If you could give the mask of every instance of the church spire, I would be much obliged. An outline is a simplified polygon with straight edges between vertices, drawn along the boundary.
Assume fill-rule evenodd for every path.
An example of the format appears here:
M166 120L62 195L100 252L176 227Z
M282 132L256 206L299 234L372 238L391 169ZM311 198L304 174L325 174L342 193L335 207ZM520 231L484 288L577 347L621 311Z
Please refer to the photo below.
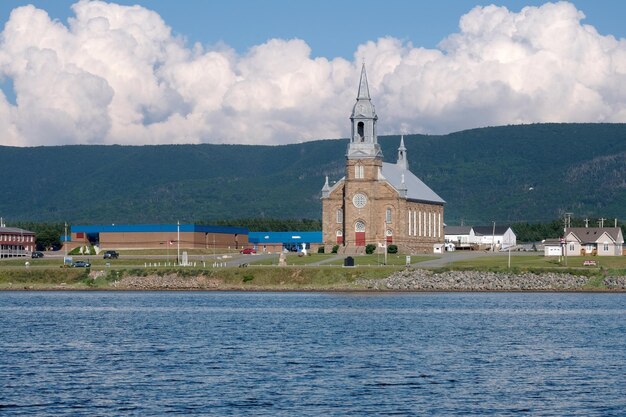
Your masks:
M376 123L378 118L376 114L374 106L371 101L365 67L363 63L360 79L357 98L350 118L352 126L352 131L350 143L346 155L348 159L382 159L382 152L377 140Z
M400 168L404 170L408 170L407 150L404 144L404 139L402 134L400 145L398 149L398 153L397 164Z
M357 100L369 100L371 99L370 95L365 66L365 63L363 63L361 73L359 88L358 93Z

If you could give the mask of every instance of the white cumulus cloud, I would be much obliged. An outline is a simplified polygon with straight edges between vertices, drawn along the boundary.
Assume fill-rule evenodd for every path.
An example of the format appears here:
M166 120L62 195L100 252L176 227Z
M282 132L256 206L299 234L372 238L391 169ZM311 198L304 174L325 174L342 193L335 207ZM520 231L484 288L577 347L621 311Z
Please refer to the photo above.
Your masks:
M356 96L361 62L366 61L370 88L379 118L379 133L442 133L481 126L537 122L626 122L626 40L598 34L592 26L583 24L584 14L568 2L549 3L539 7L527 7L516 13L497 6L476 7L460 18L459 31L445 38L436 49L424 49L391 37L374 40L358 46L353 59L312 57L310 47L301 39L271 39L240 54L226 46L187 45L183 39L175 36L160 15L144 7L83 0L73 6L74 16L67 25L50 19L46 12L29 5L14 9L0 36L0 83L13 85L14 99L0 91L0 145L26 146L81 143L123 144L218 143L278 144L325 138L348 137L350 127L348 117Z

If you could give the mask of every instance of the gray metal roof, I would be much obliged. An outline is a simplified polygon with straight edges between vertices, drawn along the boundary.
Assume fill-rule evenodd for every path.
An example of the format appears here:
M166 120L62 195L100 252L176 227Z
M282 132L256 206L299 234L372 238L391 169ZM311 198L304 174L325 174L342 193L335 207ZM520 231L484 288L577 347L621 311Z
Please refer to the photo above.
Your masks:
M489 236L493 234L498 235L504 235L510 227L511 226L496 226L494 232L494 228L492 224L491 226L473 226L473 229L476 235Z
M469 235L472 228L471 226L445 226L444 229L444 234L447 235Z
M0 233L19 234L21 233L26 234L34 234L34 232L19 228L11 227L0 227Z
M568 228L565 234L567 235L571 233L575 235L579 239L581 243L590 243L594 242L598 239L605 233L615 242L619 243L623 243L623 238L621 235L621 228L617 227L606 227L602 228L598 227L582 227L578 228Z
M402 167L396 164L387 163L383 163L382 170L382 176L398 190L407 189L406 198L412 200L443 204L446 202L416 176L411 171L403 169ZM402 184L402 177L404 174L404 187Z

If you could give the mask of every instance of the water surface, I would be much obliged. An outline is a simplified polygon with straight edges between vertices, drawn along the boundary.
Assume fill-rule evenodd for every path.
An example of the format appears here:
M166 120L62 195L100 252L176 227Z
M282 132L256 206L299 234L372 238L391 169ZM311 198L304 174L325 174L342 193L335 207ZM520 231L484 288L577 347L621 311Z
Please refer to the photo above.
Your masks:
M173 292L1 292L0 297L0 415L142 415L256 415L260 416L435 415L547 415L611 416L626 415L626 294L470 293L368 294Z

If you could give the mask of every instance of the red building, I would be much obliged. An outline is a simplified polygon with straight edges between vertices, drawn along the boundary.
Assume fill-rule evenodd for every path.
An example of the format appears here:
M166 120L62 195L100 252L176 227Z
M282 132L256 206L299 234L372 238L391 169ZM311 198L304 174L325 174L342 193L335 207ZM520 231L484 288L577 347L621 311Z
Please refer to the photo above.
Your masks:
M18 228L8 227L1 226L0 229L0 258L17 257L30 256L31 252L35 251L36 245L35 233L33 232Z

